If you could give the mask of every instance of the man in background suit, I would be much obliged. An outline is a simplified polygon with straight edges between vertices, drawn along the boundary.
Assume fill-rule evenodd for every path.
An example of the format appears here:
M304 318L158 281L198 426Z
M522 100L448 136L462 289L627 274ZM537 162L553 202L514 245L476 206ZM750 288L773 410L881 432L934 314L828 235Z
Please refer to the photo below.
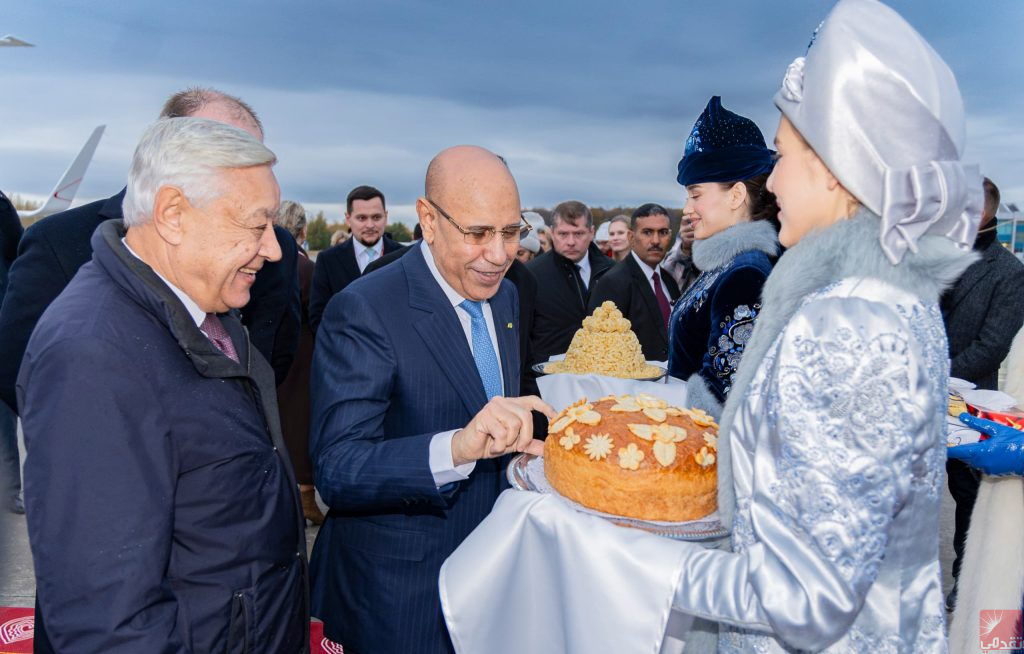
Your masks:
M326 306L330 299L363 274L368 265L379 258L402 247L386 233L387 215L385 199L381 191L371 186L359 186L350 191L346 200L346 222L353 236L343 242L325 250L317 256L311 293L309 311L312 328L317 330Z
M92 258L91 237L100 223L112 219L122 219L122 205L125 192L49 216L32 225L26 232L10 271L8 292L0 312L0 398L16 412L15 383L29 337L43 312L63 290L81 267ZM281 261L269 263L261 270L252 289L250 304L244 307L242 321L250 330L251 341L273 365L279 381L285 375L298 342L299 306L294 240L285 230L274 228L280 247L287 254ZM174 94L167 100L160 114L160 118L195 117L220 121L247 131L263 140L262 125L252 108L240 99L212 89L191 88Z
M0 489L2 506L0 510L8 510L17 514L24 514L24 507L21 492L20 458L17 439L17 416L6 403L0 402ZM7 285L7 274L16 254L23 230L16 208L4 194L0 191L0 305L3 299Z
M551 355L565 353L575 332L582 326L582 321L587 315L590 291L597 280L613 266L614 261L601 253L592 242L595 231L591 212L583 203L575 201L568 201L560 204L554 209L551 233L554 248L530 262L527 267L539 283L530 348L531 363L547 361Z
M513 285L502 278L515 256L522 227L518 190L510 172L495 155L478 147L461 146L442 151L428 166L425 194L415 204L425 239L397 261L353 283L329 302L317 338L313 369L311 450L317 487L330 510L314 546L311 566L313 614L324 621L325 636L358 654L445 654L453 651L442 616L437 583L441 564L487 514L503 487L504 455L518 451L540 452L543 444L533 440L531 408L553 416L552 409L535 397L519 397L518 301Z
M673 277L660 266L671 240L670 220L665 208L653 203L647 203L635 210L631 218L631 253L596 282L590 298L588 311L592 312L605 301L613 301L626 318L631 321L632 330L636 333L646 360L667 361L668 355L667 325L672 303L679 297L679 289Z
M981 255L981 259L972 264L943 296L940 303L947 332L951 363L951 375L976 384L979 389L997 390L999 368L1024 320L1024 266L997 239L997 214L1000 202L999 190L990 179L984 178L985 204L980 227L973 249ZM948 486L956 505L953 545L955 554L952 570L955 584L946 600L947 610L953 610L956 601L957 585L966 537L980 482L979 473L962 461L951 459L946 464Z

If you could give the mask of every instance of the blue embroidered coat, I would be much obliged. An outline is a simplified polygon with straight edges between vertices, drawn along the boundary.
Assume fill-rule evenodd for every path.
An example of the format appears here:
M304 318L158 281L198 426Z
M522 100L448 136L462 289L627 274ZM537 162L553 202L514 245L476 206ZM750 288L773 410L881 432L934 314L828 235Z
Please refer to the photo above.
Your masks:
M708 238L694 243L694 261L703 272L675 305L669 321L669 373L676 378L691 379L692 396L707 395L702 407L717 416L732 385L732 379L761 308L761 290L772 268L774 258L778 253L778 243L774 227L769 223L760 221L752 223L740 223Z

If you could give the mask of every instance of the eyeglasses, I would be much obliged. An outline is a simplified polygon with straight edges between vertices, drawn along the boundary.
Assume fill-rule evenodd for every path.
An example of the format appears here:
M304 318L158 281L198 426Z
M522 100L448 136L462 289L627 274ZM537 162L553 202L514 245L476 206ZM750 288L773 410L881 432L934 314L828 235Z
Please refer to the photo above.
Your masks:
M467 229L462 227L443 209L430 199L425 200L435 209L462 234L465 242L472 245L485 245L492 242L496 234L500 235L503 241L509 243L518 241L525 237L532 229L532 225L524 221L518 225L499 230L491 227L475 227Z

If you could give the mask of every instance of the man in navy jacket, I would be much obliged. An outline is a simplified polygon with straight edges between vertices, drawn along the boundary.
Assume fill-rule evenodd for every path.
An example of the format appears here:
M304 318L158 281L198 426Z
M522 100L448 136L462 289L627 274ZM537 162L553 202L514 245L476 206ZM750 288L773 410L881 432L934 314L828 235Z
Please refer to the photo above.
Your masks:
M438 574L443 561L490 511L503 485L504 454L543 447L532 438L531 409L554 413L536 397L519 397L518 299L513 285L502 278L517 252L521 221L518 190L507 168L494 154L477 147L461 146L441 152L428 167L426 193L416 204L425 239L397 261L352 283L328 303L318 334L313 366L311 450L317 487L331 510L315 542L311 564L313 614L323 620L326 637L359 654L445 654L452 651L438 597Z
M104 222L92 237L93 256L42 316L29 342L17 383L26 443L25 494L30 544L35 565L39 613L54 651L127 652L307 652L309 647L304 525L296 484L279 426L273 373L232 312L246 305L258 270L282 255L272 228L280 193L271 168L276 157L251 134L212 119L178 118L159 121L146 131L132 159L122 221Z

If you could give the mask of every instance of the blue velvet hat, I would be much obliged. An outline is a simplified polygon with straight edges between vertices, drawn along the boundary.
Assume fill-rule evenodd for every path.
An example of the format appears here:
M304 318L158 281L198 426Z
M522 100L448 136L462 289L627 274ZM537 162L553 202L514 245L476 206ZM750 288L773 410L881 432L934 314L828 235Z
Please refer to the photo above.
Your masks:
M713 96L696 122L686 142L683 156L678 165L677 181L684 186L709 182L736 182L772 172L774 151L767 148L762 133L753 121L723 108L720 96Z

